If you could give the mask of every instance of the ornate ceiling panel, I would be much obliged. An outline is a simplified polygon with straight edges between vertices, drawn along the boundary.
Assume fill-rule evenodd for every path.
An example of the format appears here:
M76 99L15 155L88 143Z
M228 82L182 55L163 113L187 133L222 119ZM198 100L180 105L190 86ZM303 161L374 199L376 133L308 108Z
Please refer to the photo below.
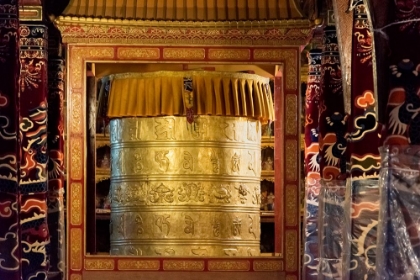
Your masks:
M300 19L305 18L299 7L299 0L70 0L70 3L61 16L87 17L100 18L123 19L147 20L162 21L264 21L294 19Z

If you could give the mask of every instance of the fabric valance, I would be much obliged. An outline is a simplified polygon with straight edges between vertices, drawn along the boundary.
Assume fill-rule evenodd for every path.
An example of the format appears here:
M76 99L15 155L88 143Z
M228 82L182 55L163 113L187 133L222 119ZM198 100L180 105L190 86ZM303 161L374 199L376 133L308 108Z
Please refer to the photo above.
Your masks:
M269 79L253 74L230 72L196 71L181 71L177 72L166 71L118 74L109 76L110 83L107 113L108 118L165 116L172 115L176 116L185 115L188 102L193 105L194 115L233 116L254 118L263 121L274 120L273 102L269 83ZM192 90L186 95L185 83L186 79L192 84Z

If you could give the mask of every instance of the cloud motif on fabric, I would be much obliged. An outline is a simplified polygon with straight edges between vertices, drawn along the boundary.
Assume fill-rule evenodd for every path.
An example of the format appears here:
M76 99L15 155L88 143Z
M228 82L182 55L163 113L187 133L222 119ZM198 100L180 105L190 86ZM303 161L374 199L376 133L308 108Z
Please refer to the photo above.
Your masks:
M34 126L33 122L28 118L23 118L20 124L20 129L25 132L26 132L33 128Z
M356 106L361 109L364 109L374 105L375 103L376 102L372 91L365 91L363 94L356 99Z
M378 125L376 115L374 112L368 112L364 115L359 117L354 120L354 126L356 130L352 133L351 137L352 141L357 141L363 138L366 133L376 130Z

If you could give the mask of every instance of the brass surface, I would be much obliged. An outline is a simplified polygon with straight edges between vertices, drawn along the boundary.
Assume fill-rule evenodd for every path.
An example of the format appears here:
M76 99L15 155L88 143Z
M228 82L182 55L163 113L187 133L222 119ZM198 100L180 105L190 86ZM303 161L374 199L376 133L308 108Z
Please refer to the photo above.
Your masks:
M185 117L168 117L124 118L112 120L110 125L111 145L111 254L157 256L259 256L260 230L259 206L260 202L261 146L260 121L239 117L199 116L195 124L188 124Z

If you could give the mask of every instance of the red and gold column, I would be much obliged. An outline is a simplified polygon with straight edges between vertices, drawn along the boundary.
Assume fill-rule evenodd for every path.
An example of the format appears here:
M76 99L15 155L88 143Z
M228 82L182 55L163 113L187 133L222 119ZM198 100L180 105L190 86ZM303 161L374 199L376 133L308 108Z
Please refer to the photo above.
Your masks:
M18 5L17 1L9 0L0 0L0 75L1 79L0 86L0 190L0 279L16 280L20 279L21 270L20 263L20 249L19 244L20 236L19 232L18 183L18 154L18 141L17 137L19 108L18 91L19 63L18 40L18 31L19 27L18 14Z
M48 274L48 279L53 280L60 280L64 278L65 258L65 241L64 194L64 117L63 106L65 95L64 89L65 73L65 65L62 53L61 37L59 31L50 25L49 30L48 79L48 153L49 157L48 170L48 224L51 242L49 255L50 259L50 264Z
M347 153L346 155L347 143L347 116L344 111L344 104L340 57L336 30L335 26L327 26L324 31L324 45L321 70L322 72L322 91L319 104L319 134L321 186L319 201L319 210L320 222L319 226L320 246L320 279L330 279L331 274L335 279L340 279L343 275L343 266L345 259L345 252L347 244L345 238L347 231L346 204Z
M377 229L379 210L379 190L378 179L380 167L380 157L378 147L381 127L378 122L377 97L374 88L373 61L373 40L371 30L371 24L367 12L367 7L361 0L353 5L353 20L351 66L351 119L349 123L351 135L349 145L351 184L351 200L352 204L351 219L351 245L349 273L351 279L374 279L375 272Z
M48 161L47 138L47 65L48 61L47 52L47 26L40 21L23 21L28 18L21 17L19 32L19 53L20 67L19 90L20 96L19 127L18 138L20 142L19 152L20 156L19 163L19 211L21 242L22 279L46 279L49 266L49 260L48 253L50 249L50 240L47 219L47 189L48 176L47 167Z
M420 149L420 74L420 1L383 1L369 0L375 33L375 52L376 56L378 96L388 102L382 108L386 134L381 152L382 163L379 181L380 185L380 199L381 205L379 213L376 268L376 276L382 279L411 279L419 278L420 238L419 183L420 165L419 161Z
M319 100L321 92L321 63L322 51L318 49L309 50L308 58L309 62L309 69L305 101L305 175L306 179L305 190L304 242L303 278L308 280L313 279L318 279L319 254L318 237L318 213L319 203L318 199L320 188L319 144L318 137Z

